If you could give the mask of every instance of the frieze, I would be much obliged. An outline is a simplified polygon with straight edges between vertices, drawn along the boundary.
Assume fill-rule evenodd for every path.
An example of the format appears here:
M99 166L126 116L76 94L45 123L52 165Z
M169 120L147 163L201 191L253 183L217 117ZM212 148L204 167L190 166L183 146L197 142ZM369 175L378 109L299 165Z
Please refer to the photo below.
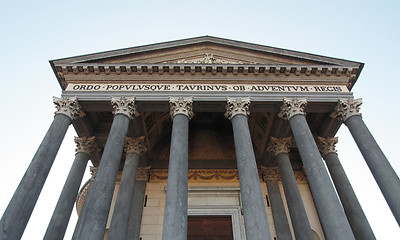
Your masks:
M149 180L150 170L151 166L147 166L149 167L140 167L137 169L136 178L137 181L147 181Z
M188 181L193 182L200 181L198 182L219 181L231 181L236 182L239 180L238 171L235 169L188 169ZM150 181L166 181L168 177L168 169L152 169L150 172Z
M277 181L281 182L282 181L281 177L279 173L278 167L261 167L260 173L261 172L262 179L264 182L269 181ZM298 183L305 183L307 182L307 178L304 172L305 171L294 171L295 178Z
M119 83L109 84L95 83L86 84L69 84L66 89L66 91L77 92L235 92L264 93L271 92L318 93L347 93L349 91L345 85L303 85L283 84L279 85L275 84L170 84L166 83L158 84L143 84L139 83L135 84Z

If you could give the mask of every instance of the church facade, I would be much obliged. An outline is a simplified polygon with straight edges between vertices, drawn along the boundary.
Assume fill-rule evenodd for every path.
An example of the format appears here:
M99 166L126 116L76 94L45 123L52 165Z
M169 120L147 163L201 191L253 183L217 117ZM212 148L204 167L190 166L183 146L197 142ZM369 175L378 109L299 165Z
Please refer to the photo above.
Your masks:
M44 239L63 239L74 204L80 216L72 239L135 239L139 240L172 239L376 239L342 167L334 146L338 140L335 135L343 123L349 128L396 219L400 223L400 183L399 179L362 120L360 112L361 99L354 99L351 90L363 69L363 63L206 36L54 60L49 61L62 90L62 98L54 98L57 111L53 122L1 220L0 239L17 239L21 237L67 129L71 123L76 131L76 157L50 222ZM79 191L85 168L90 160L92 176Z

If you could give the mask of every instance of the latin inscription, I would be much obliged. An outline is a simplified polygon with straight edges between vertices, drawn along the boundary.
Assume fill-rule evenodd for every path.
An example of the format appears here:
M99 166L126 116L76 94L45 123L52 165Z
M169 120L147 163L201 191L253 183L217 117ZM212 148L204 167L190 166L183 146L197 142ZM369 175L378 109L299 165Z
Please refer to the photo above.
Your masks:
M161 92L170 91L174 92L179 91L213 92L222 92L226 91L231 92L348 92L347 86L333 85L271 85L231 84L68 84L66 91L132 91Z

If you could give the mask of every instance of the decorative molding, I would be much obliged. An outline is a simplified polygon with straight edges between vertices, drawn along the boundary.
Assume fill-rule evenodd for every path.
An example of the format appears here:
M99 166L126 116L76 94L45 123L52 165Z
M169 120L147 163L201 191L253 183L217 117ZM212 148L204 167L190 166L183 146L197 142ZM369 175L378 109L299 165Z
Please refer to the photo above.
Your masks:
M53 103L54 103L57 110L55 113L55 115L59 114L63 114L67 116L72 120L85 116L85 114L81 109L81 107L78 102L78 97L74 96L76 97L68 97L70 98L64 97L60 98L56 97L53 97Z
M115 115L120 114L126 115L128 118L132 119L139 116L139 112L137 111L135 101L135 97L121 97L119 98L115 97L111 97L111 102L113 110L113 114Z
M149 180L150 170L151 166L147 166L149 167L140 167L137 169L136 178L137 181L147 181Z
M348 89L351 89L360 70L360 67L335 65L284 65L258 64L248 63L239 65L236 63L216 63L212 64L180 63L169 63L165 64L155 63L144 64L124 63L105 63L101 64L85 63L56 63L55 66L59 80L63 87L66 88L69 82L65 80L66 75L128 75L157 74L162 75L166 73L173 75L179 75L186 74L191 75L195 74L200 75L208 74L235 75L264 75L302 77L318 76L339 77L347 77Z
M276 156L281 153L283 153L288 154L290 150L289 149L289 145L293 143L293 141L292 137L280 138L270 137L270 142L267 150L271 152Z
M304 115L305 115L304 109L307 104L307 98L293 98L289 99L285 97L283 99L283 103L281 107L281 111L278 114L278 116L284 119L288 120L292 117L299 114Z
M180 97L169 97L170 109L171 118L178 114L182 114L187 116L190 120L194 115L193 110L193 97L184 97L186 98Z
M89 155L92 153L101 151L100 150L100 149L95 141L95 137L93 136L91 137L76 137L75 136L74 141L76 144L76 153L80 152L85 153Z
M235 169L189 169L188 172L188 180L192 182L199 181L199 182L218 181L232 181L236 182L239 180L238 171ZM150 172L150 181L166 181L168 177L168 170L166 169L152 169Z
M95 179L98 169L98 167L91 166L90 168L91 178L93 181Z
M283 65L261 64L254 64L252 63L241 66L233 66L229 64L239 64L235 62L229 63L216 63L215 61L213 66L203 64L199 64L194 66L189 64L196 64L194 63L166 63L161 64L155 63L144 64L120 63L106 63L93 65L89 63L79 63L57 64L56 69L59 77L65 78L65 75L71 74L76 75L81 74L88 75L93 74L97 75L104 74L125 74L129 75L134 74L152 74L156 73L161 74L167 73L174 74L179 74L185 73L190 74L219 73L226 75L227 74L242 74L249 73L256 75L261 74L265 75L300 76L309 76L313 75L318 76L328 76L349 77L349 84L356 76L359 68L351 66L313 65ZM192 61L190 60L182 60L185 61Z
M225 116L226 117L230 120L235 116L239 114L241 114L247 116L250 114L249 108L250 102L250 97L244 98L235 98L227 97L227 102Z
M125 143L124 151L127 153L135 153L139 155L142 153L147 151L147 149L144 143L145 137L146 136L140 136L142 137L135 138L131 137L127 137Z
M178 60L177 63L182 63L186 64L191 63L210 64L243 64L243 62L239 61L229 61L221 59L217 59L214 55L209 53L205 53L203 57L194 59L187 59L189 60L184 59Z
M264 182L269 181L277 181L281 182L282 181L281 177L279 173L278 167L263 167L262 165L261 170L261 172L262 178ZM294 171L295 178L298 183L305 183L307 182L307 178L304 172L305 171Z
M278 167L263 167L262 165L261 170L261 172L262 178L264 182L269 181L281 181L281 179L279 173Z
M338 103L334 110L334 112L332 112L330 116L334 118L342 118L344 123L349 117L353 116L361 116L361 114L359 111L360 107L362 104L362 98L357 99L349 98L348 99L338 98Z
M325 138L318 136L318 147L322 155L323 156L329 153L336 153L336 145L338 142L338 137L327 137Z

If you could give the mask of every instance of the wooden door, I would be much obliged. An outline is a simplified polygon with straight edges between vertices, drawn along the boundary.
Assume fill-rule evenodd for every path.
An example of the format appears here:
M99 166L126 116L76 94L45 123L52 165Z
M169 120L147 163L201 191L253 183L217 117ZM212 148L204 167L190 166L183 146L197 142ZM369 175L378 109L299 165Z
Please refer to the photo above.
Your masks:
M231 216L188 216L188 240L233 240L232 221Z

